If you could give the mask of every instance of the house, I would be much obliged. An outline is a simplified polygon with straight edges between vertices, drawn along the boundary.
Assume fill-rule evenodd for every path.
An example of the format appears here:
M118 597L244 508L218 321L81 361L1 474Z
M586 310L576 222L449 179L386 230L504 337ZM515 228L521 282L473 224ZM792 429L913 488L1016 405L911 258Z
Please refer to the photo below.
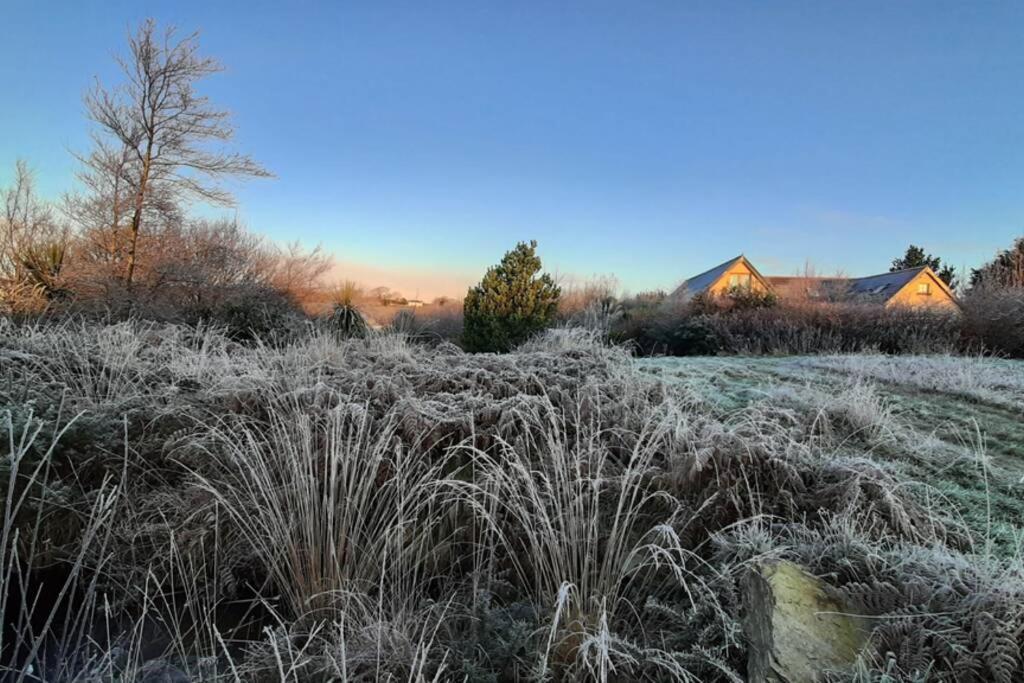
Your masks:
M691 278L684 282L672 293L671 297L684 301L688 301L699 295L715 296L727 293L730 289L741 289L759 292L772 292L772 287L743 254Z
M926 266L858 278L832 278L789 276L762 276L743 254L687 280L674 291L672 297L686 302L699 295L720 295L736 288L758 292L771 292L783 300L845 301L893 306L938 306L946 308L959 308L953 292L930 267Z
M959 308L953 293L946 283L928 266L913 268L866 277L851 279L847 291L848 295L855 300L880 303L886 306L938 306L948 308Z

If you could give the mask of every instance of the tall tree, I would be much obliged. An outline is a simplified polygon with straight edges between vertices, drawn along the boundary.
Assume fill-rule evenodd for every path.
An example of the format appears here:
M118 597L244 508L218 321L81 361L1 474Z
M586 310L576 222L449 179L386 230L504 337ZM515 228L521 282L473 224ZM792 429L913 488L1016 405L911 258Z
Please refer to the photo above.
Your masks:
M508 351L551 323L557 311L560 290L548 273L540 274L542 266L540 258L536 254L536 240L529 243L520 243L505 255L499 264L489 269L480 283L469 290L464 302L464 326L463 341L469 351Z
M129 54L118 59L125 81L115 88L105 88L99 81L84 100L90 117L99 127L98 146L86 165L93 173L111 173L103 183L114 192L111 208L111 227L115 234L122 229L120 223L123 209L125 236L123 280L130 286L135 274L139 240L146 227L147 213L167 210L170 205L197 200L217 205L231 205L234 197L218 183L226 177L265 177L271 175L248 156L220 150L217 144L231 140L234 131L228 112L213 107L207 98L196 93L195 86L199 81L223 69L216 60L200 56L197 32L179 40L173 27L158 35L155 21L149 19L129 39Z
M972 287L980 286L1001 288L1018 287L1024 287L1024 237L1018 237L1011 248L1003 250L997 253L993 260L976 269L972 269L970 283Z
M943 281L952 289L956 288L957 280L955 269L948 264L943 266L939 257L926 253L922 247L910 244L902 257L893 260L889 272L895 272L901 270L926 266L930 267L936 274Z

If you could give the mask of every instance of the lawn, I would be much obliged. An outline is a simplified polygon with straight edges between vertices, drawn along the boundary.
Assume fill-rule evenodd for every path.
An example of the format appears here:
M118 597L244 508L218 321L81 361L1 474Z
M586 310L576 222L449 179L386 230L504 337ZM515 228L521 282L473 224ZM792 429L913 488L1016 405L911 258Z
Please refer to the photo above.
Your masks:
M856 456L870 458L894 471L905 484L947 496L977 534L989 534L1001 553L1018 553L1024 514L1024 361L977 357L853 354L830 356L654 358L636 361L641 370L670 383L678 384L702 398L723 420L735 419L758 405L769 405L809 415L821 415L822 432L838 418L847 423L843 438L819 440L837 458Z

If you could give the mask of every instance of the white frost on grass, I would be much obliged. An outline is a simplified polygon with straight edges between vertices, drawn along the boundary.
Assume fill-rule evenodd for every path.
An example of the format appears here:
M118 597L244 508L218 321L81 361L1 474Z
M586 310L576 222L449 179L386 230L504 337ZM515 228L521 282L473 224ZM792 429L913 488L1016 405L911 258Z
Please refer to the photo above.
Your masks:
M1024 412L1024 362L973 356L930 355L914 356L890 356L878 354L852 354L844 355L801 358L794 363L802 366L839 372L858 378L868 378L878 381L929 391L956 395L986 403Z

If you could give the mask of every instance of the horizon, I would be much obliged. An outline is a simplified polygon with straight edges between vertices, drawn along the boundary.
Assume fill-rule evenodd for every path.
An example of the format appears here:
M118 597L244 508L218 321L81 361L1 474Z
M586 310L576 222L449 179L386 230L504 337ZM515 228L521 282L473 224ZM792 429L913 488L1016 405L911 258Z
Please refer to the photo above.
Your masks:
M0 187L10 182L16 157L35 168L41 193L52 200L75 186L73 152L88 149L90 128L80 98L95 78L116 83L115 55L124 53L127 33L149 16L186 34L199 29L201 52L227 67L200 87L215 105L233 111L237 128L235 147L265 164L277 177L233 186L239 207L226 212L196 206L198 214L236 216L252 230L280 242L320 243L337 258L336 277L392 287L411 297L459 296L519 241L537 240L546 270L574 279L613 274L626 291L666 289L741 252L767 274L791 276L810 262L818 272L864 276L882 272L913 242L961 271L980 264L1021 234L1024 124L1018 114L1024 99L1015 81L1024 63L1024 6L919 3L836 5L731 3L707 9L655 2L640 10L607 4L501 7L456 3L439 12L404 3L358 6L310 3L300 12L266 6L240 12L191 2L111 3L98 10L76 5L45 14L25 3L12 7L10 25L21 27L0 49L0 71L11 103L0 115Z

